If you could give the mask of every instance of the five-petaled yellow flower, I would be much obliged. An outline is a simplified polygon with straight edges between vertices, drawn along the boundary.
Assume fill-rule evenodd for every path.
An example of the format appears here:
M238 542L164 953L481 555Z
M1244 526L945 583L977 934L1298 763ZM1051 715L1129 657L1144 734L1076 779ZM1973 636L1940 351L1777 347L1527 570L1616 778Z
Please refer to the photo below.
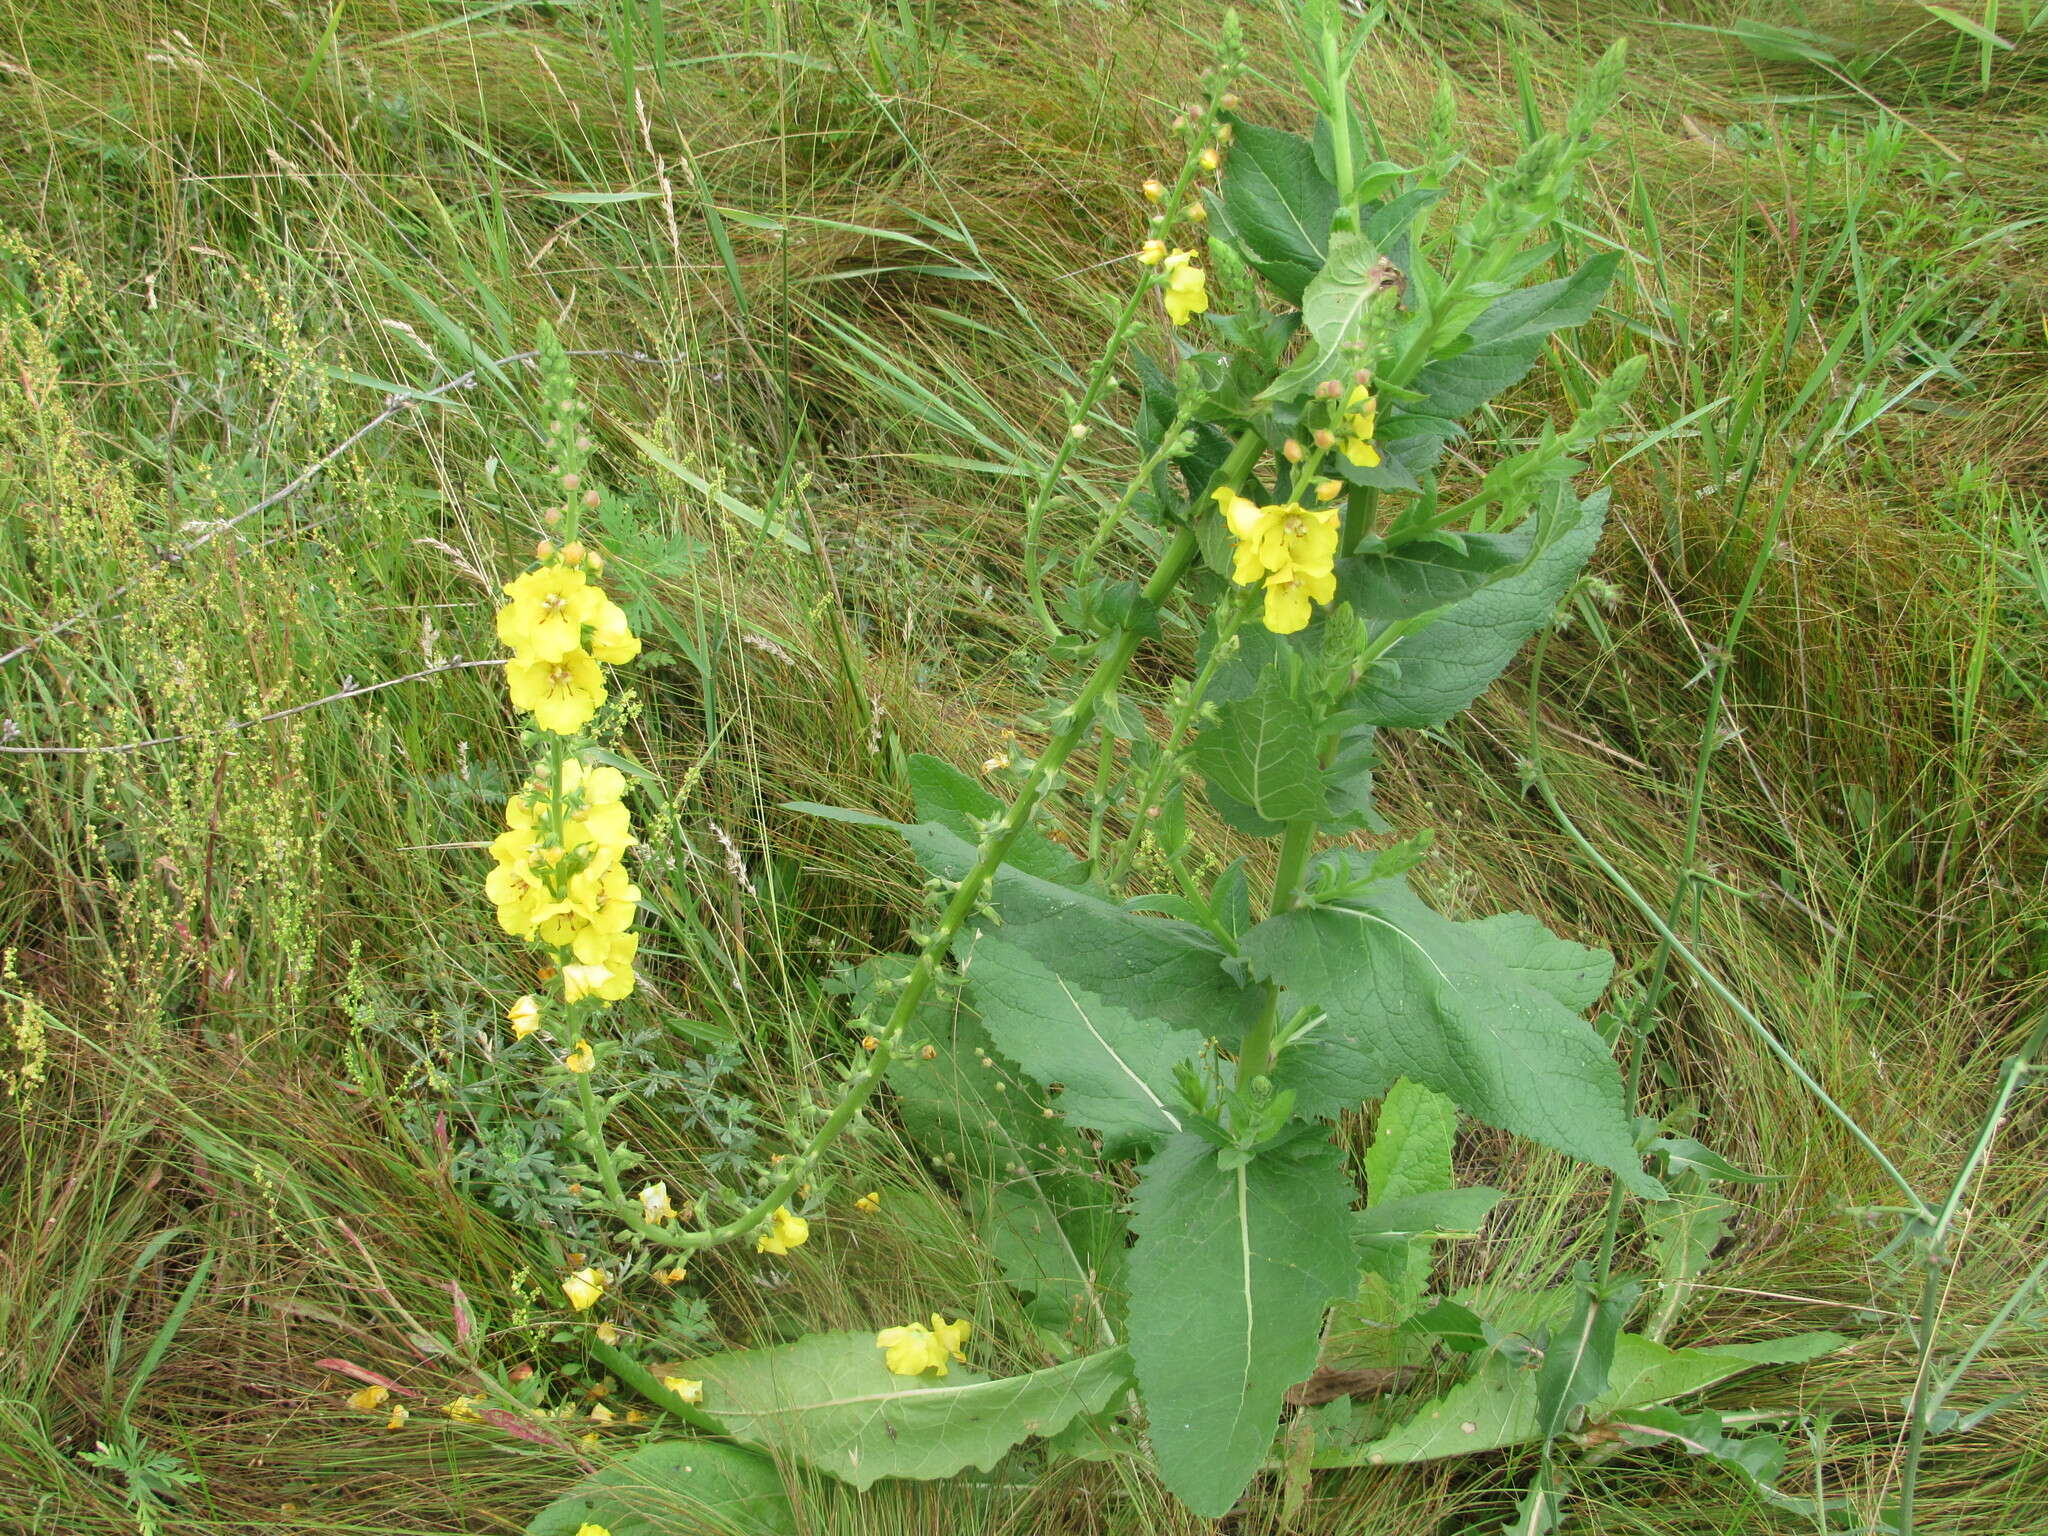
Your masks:
M1227 486L1212 492L1236 541L1232 578L1238 585L1264 584L1264 623L1273 633L1294 633L1308 625L1315 604L1331 602L1335 594L1334 563L1340 540L1340 512L1336 506L1306 507L1294 502L1262 507Z
M576 1311L586 1311L604 1296L608 1280L603 1272L591 1267L585 1267L572 1273L561 1282L561 1289Z
M704 1384L701 1380L672 1376L661 1377L661 1385L686 1404L701 1404L704 1399Z
M583 626L595 623L606 600L602 591L588 584L581 571L552 563L515 578L503 588L512 601L496 615L498 638L522 659L539 662L556 662L581 648Z
M917 1323L881 1330L876 1336L875 1345L885 1351L884 1365L893 1375L918 1376L929 1370L942 1378L949 1373L949 1360L966 1361L963 1346L972 1333L971 1323L963 1318L947 1324L940 1313L933 1313L930 1328Z
M539 1029L539 1000L530 993L517 1000L506 1013L515 1039L523 1040Z
M1165 256L1159 266L1166 279L1163 301L1170 320L1175 326L1184 325L1195 314L1206 312L1209 308L1204 270L1194 264L1194 253L1186 250L1175 250Z
M593 1070L595 1063L594 1049L586 1039L578 1039L563 1059L562 1064L565 1069L575 1074L584 1074Z
M606 687L596 661L586 652L578 648L556 658L544 659L516 655L507 665L506 675L514 708L533 714L535 723L544 731L565 736L576 733L591 719L606 698Z
M363 1387L349 1394L346 1399L347 1406L353 1410L365 1412L376 1410L384 1404L390 1396L389 1389L383 1385L371 1384Z
M793 1215L786 1206L780 1206L773 1213L769 1229L761 1234L757 1240L757 1251L777 1255L786 1255L791 1249L806 1243L810 1224L804 1218Z
M577 1529L575 1536L612 1536L607 1526L591 1522L583 1522Z

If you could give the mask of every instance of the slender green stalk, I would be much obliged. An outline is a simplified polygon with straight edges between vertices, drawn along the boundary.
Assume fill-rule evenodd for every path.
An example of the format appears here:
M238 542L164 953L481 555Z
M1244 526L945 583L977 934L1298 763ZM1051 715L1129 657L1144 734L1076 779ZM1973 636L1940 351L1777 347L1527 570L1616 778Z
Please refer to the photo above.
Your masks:
M611 1186L606 1187L617 1217L635 1233L672 1249L697 1249L716 1245L756 1230L807 1181L829 1147L855 1118L880 1081L919 1005L936 978L955 937L978 906L982 894L1063 765L1092 729L1098 708L1123 675L1144 637L1133 627L1106 641L1093 672L1075 699L1061 713L1063 721L1013 801L980 844L976 858L921 945L917 961L902 982L888 1020L876 1034L877 1046L851 1075L844 1095L802 1152L784 1161L785 1173L760 1200L732 1219L714 1227L672 1232L642 1219ZM1192 527L1184 524L1163 554L1143 593L1155 606L1169 594L1195 560L1198 545Z

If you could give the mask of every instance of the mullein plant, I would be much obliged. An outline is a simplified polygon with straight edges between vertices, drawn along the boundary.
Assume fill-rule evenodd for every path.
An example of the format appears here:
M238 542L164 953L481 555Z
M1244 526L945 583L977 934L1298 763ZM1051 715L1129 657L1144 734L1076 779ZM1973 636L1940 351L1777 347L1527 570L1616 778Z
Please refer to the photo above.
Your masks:
M1349 79L1373 24L1311 3L1299 74L1321 118L1312 138L1244 122L1232 84L1244 61L1233 16L1201 99L1179 117L1180 169L1148 183L1131 287L1021 518L1026 596L1052 656L1080 664L1078 690L1029 724L1043 745L990 764L1009 798L933 757L910 760L911 822L808 803L794 809L900 835L924 868L928 906L911 948L843 975L852 1044L807 1142L770 1161L745 1193L712 1181L679 1205L664 1182L627 1189L632 1154L610 1142L599 1015L631 991L633 885L620 870L623 784L578 737L630 635L565 544L519 581L501 631L546 755L508 820L497 890L509 928L547 948L551 991L514 1005L512 1028L547 1032L576 1097L594 1211L669 1284L694 1250L740 1240L779 1260L804 1244L829 1192L832 1151L886 1084L894 1118L956 1190L1023 1306L1035 1369L1001 1376L970 1318L898 1322L658 1365L607 1317L589 1351L629 1389L706 1438L645 1450L632 1475L659 1484L716 1455L721 1478L783 1497L768 1451L864 1489L881 1477L945 1477L1042 1438L1037 1453L1140 1458L1197 1513L1225 1514L1262 1469L1280 1469L1297 1501L1313 1467L1377 1465L1538 1442L1531 1530L1555 1515L1562 1451L1671 1430L1656 1403L1764 1357L1677 1350L1623 1328L1646 1283L1600 1267L1492 1318L1429 1292L1433 1244L1476 1229L1501 1192L1455 1186L1450 1154L1461 1117L1526 1137L1607 1172L1620 1190L1664 1211L1674 1143L1630 1104L1607 1043L1586 1019L1613 962L1517 913L1464 921L1435 912L1408 881L1431 847L1427 827L1400 834L1373 805L1378 733L1438 726L1470 705L1557 611L1601 534L1607 494L1574 486L1643 371L1627 358L1567 422L1445 462L1468 417L1531 370L1553 333L1590 320L1619 260L1605 252L1546 282L1523 281L1564 259L1562 210L1622 80L1619 46L1597 65L1561 131L1536 135L1455 223L1436 219L1457 128L1443 97L1424 166L1389 162L1352 106ZM1104 422L1130 433L1135 468L1093 532L1053 555L1054 510L1078 448ZM1166 691L1161 732L1122 696L1132 661L1172 626L1199 636L1194 671ZM1330 1382L1411 1374L1436 1338L1459 1364L1441 1401L1367 1410ZM1221 823L1272 848L1213 872L1191 855L1189 808L1199 795ZM630 1308L616 1274L585 1254L560 1282L569 1309ZM1683 1434L1756 1482L1767 1449L1689 1418ZM573 541L579 438L557 413L566 536ZM1339 1122L1371 1111L1375 1124L1360 1180ZM1055 805L1087 818L1086 849L1073 851L1045 827ZM1098 569L1125 547L1153 554L1143 579ZM604 1475L567 1497L586 1513L609 1507ZM1136 377L1125 421L1109 410L1122 368ZM853 1201L856 1219L887 1220L883 1190ZM1833 1346L1818 1335L1776 1346L1787 1361Z

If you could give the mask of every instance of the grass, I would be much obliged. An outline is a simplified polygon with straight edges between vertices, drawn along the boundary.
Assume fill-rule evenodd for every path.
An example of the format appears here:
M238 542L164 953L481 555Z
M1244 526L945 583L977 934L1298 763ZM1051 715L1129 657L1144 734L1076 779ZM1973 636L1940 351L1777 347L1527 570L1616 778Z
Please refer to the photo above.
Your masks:
M732 1136L665 1072L718 1055L775 1146L848 1033L819 981L833 963L901 943L916 883L871 837L778 810L789 799L900 807L904 755L931 750L971 768L1063 681L1033 666L1016 537L1024 499L1115 303L1136 205L1218 14L1206 6L627 4L12 3L0 11L0 651L92 615L0 668L0 916L10 1117L0 1128L0 1531L134 1531L121 1477L79 1459L127 1429L198 1474L158 1516L163 1531L512 1531L576 1474L574 1458L425 1413L390 1435L342 1407L341 1356L446 1402L477 1363L581 1369L529 1299L556 1263L548 1231L495 1206L461 1154L494 1134L480 1033L523 980L474 889L514 742L494 677L450 662L489 653L489 591L537 534L535 389L513 355L549 320L585 358L605 477L632 495L605 541L652 650L622 740L666 785L640 1145L676 1167ZM1937 1197L1962 1165L1999 1071L2046 1003L2048 516L2041 504L2048 54L2014 9L1989 47L1922 8L1806 6L1804 56L1706 6L1443 0L1396 6L1369 55L1367 103L1394 159L1422 155L1439 80L1456 96L1459 143L1482 164L1510 149L1614 33L1634 42L1632 88L1572 222L1575 244L1626 252L1610 311L1497 410L1499 434L1522 437L1635 350L1652 374L1603 465L1619 509L1596 570L1534 678L1522 667L1452 729L1394 743L1380 795L1395 824L1441 827L1434 895L1463 912L1519 907L1622 956L1624 996L1650 994L1646 1102L1691 1107L1714 1146L1783 1180L1755 1188L1672 1337L1716 1340L1837 1326L1850 1349L1724 1399L1802 1415L1789 1480L1874 1515L1898 1490L1920 1283L1887 1249L1897 1192L1730 1008L1682 965L1655 986L1656 933L1523 781L1537 745L1559 807L1923 1192ZM722 1338L912 1314L943 1293L998 1342L1027 1336L957 1206L884 1126L853 1147L854 1182L890 1190L888 1222L830 1224L779 1280L717 1255L696 1273ZM2021 1399L1929 1447L1918 1502L1923 1531L2048 1530L2047 1340L2038 1296L1976 1361L1953 1406ZM1083 1467L1037 1480L814 1501L816 1530L1114 1532L1199 1530L1133 1470ZM2022 1095L1971 1188L1933 1329L1948 1359L2007 1299L2043 1242L2044 1121ZM1585 1175L1474 1132L1469 1170L1518 1196L1501 1228L1454 1259L1461 1282L1541 1283L1598 1247L1602 1194ZM1321 1534L1452 1531L1509 1518L1519 1463L1321 1476L1301 1527ZM1698 1467L1639 1452L1593 1471L1574 1518L1598 1533L1811 1530ZM1052 535L1085 538L1129 456L1112 418L1074 462ZM300 493L177 554L289 481L393 399L412 401ZM1251 116L1299 120L1279 76L1245 87ZM1258 1493L1235 1528L1274 1529L1278 1494ZM1254 63L1279 57L1265 16L1252 18ZM162 737L135 752L38 753Z

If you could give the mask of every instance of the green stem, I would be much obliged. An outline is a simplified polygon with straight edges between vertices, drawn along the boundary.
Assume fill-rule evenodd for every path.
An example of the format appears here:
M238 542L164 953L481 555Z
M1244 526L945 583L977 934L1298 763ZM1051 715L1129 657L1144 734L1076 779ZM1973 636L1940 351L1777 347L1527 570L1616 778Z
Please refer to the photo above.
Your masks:
M1062 712L1065 718L1009 807L981 842L976 858L922 944L916 963L903 981L887 1021L877 1033L877 1046L850 1077L847 1091L804 1150L785 1162L786 1171L765 1196L738 1216L716 1227L674 1233L644 1221L614 1194L615 1215L635 1233L671 1249L697 1249L716 1245L756 1230L807 1181L829 1147L853 1120L879 1083L923 997L933 984L956 935L978 906L982 894L1061 768L1091 730L1099 705L1120 680L1144 638L1138 630L1126 628L1105 644L1094 670L1076 698ZM1192 526L1182 525L1143 590L1146 600L1156 606L1167 597L1195 560L1198 549ZM1240 476L1258 446L1254 437Z
M1283 834L1269 910L1275 915L1292 909L1297 902L1302 874L1315 841L1319 823L1312 815L1289 820ZM1248 1029L1238 1055L1237 1086L1243 1090L1253 1077L1263 1075L1271 1069L1272 1048L1279 998L1279 988L1269 981L1265 1003L1256 1022Z

